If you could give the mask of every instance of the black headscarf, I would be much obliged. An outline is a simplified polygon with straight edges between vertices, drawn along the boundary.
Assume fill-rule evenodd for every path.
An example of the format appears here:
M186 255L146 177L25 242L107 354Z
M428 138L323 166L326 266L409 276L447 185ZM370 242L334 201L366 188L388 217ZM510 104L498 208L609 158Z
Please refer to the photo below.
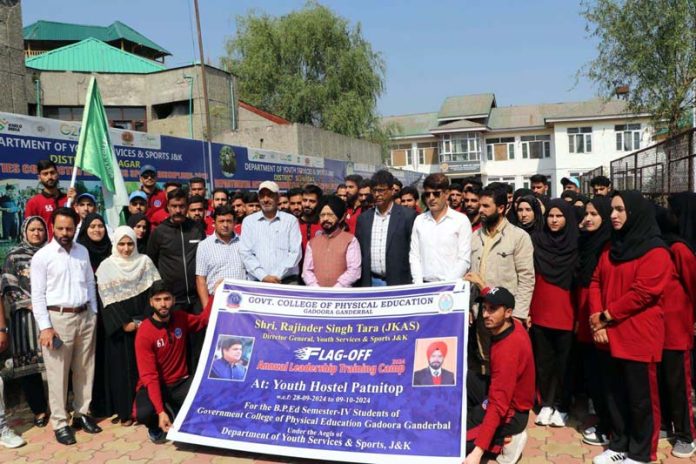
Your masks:
M134 229L135 227L140 221L145 220L146 222L146 228L145 233L143 237L137 240L137 249L140 254L146 254L148 239L149 241L150 229L150 222L144 214L140 213L135 214L130 216L127 221L127 225Z
M662 247L666 249L666 245L661 237L661 233L656 220L654 208L649 200L643 197L639 191L633 190L616 192L611 197L620 196L623 200L627 215L626 221L621 229L612 231L610 256L613 261L620 262L630 261L641 257L654 248Z
M572 286L578 258L578 239L579 231L573 206L560 198L549 201L544 218L544 224L542 229L532 234L532 238L534 245L534 261L535 271L542 275L546 281L564 289L569 290ZM552 209L559 209L563 214L566 221L565 227L557 232L553 232L549 229L547 221L549 213Z
M682 243L693 251L694 250L686 240L679 235L679 224L678 219L674 213L670 210L661 206L655 205L656 213L656 220L660 229L663 239L670 247L676 243Z
M580 233L579 244L579 257L577 279L580 286L585 287L589 287L592 277L602 251L604 247L611 237L611 233L612 229L610 217L611 211L611 202L610 198L599 196L595 196L590 202L598 212L602 220L600 227L592 233L583 229Z
M565 190L561 193L560 198L562 199L569 198L573 201L568 202L572 205L580 198L578 198L579 194L572 190Z
M692 249L696 249L696 192L680 192L671 195L668 199L669 206L679 220L679 235L688 242Z
M112 252L112 244L107 232L105 231L103 239L97 242L91 239L87 234L89 226L94 220L100 220L104 225L105 222L102 216L96 213L89 213L82 222L78 236L76 241L86 247L89 253L90 260L93 270L97 269L103 260L104 260L110 256Z
M505 217L512 223L514 223L516 216L516 212L517 202L520 198L524 196L533 195L533 191L529 189L525 188L521 188L516 190L513 194L512 202L510 206L510 209Z
M528 224L523 224L518 217L516 211L511 222L516 226L524 230L528 233L531 234L542 229L544 222L544 216L541 210L540 202L533 194L522 196L519 200L518 205L524 203L529 204L534 214L534 221Z

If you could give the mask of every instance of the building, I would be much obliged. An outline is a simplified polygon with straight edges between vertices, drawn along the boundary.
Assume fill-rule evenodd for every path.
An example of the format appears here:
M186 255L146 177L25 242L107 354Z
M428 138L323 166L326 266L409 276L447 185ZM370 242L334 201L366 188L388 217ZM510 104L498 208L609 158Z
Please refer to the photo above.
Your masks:
M0 36L0 47L14 50L2 56L15 58L0 62L0 81L5 92L0 92L0 111L34 115L70 121L81 121L85 95L91 77L96 75L110 124L118 128L187 138L204 139L205 107L200 64L168 68L164 62L169 52L143 34L119 21L107 26L82 25L47 21L38 21L22 29L20 3L9 1L0 4L0 14L9 17L7 37ZM323 157L372 166L382 164L380 145L301 124L295 124L238 100L236 76L227 70L205 64L212 141L288 153Z
M529 176L539 173L549 176L554 194L560 189L560 178L570 175L577 176L598 166L608 166L611 161L635 150L650 144L654 131L648 114L631 114L623 100L594 100L571 103L556 103L498 107L494 93L449 97L443 102L438 112L386 117L381 121L384 127L392 132L390 165L395 168L412 169L424 173L443 172L454 179L477 175L485 183L499 181L513 184L516 188L529 187Z

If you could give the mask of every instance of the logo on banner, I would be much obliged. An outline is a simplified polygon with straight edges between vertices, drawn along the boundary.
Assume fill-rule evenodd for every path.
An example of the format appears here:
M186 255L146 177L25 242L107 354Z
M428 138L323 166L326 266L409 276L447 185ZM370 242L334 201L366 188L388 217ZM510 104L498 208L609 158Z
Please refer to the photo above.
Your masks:
M226 304L228 308L233 309L239 308L240 304L241 304L242 298L241 294L237 292L231 292L227 297L227 299Z
M366 360L370 358L372 354L373 349L355 349L348 351L341 349L335 350L331 349L327 350L319 347L304 347L299 349L295 350L295 357L299 360L307 361L315 357L321 361L355 361Z
M448 312L452 310L454 305L454 299L452 293L444 293L439 296L438 306L441 312Z
M21 124L9 122L7 119L0 119L0 130L5 130L5 129L9 132L21 132L22 126Z

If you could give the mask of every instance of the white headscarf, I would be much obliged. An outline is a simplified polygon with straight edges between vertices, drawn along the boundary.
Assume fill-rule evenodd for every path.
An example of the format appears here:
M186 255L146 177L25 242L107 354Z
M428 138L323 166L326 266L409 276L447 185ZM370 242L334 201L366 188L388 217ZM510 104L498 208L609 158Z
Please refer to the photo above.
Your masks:
M134 230L127 226L120 226L115 231L113 236L112 255L102 262L96 272L99 292L105 307L111 304L131 298L149 289L153 282L161 278L158 271L149 257L138 252L137 247L137 240ZM120 240L126 236L132 240L134 247L132 254L127 257L120 255L117 247Z

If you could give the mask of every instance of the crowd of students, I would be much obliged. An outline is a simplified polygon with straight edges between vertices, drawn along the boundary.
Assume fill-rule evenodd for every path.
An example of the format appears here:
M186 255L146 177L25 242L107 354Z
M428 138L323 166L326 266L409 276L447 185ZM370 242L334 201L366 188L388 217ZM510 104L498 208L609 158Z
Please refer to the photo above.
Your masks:
M403 185L388 171L377 171L369 180L352 174L330 194L314 184L283 191L272 181L262 182L255 191L234 193L218 188L208 195L205 179L193 178L185 185L169 181L160 190L154 166L141 168L141 188L130 195L123 226L112 229L97 212L96 199L88 193L61 192L54 163L42 160L37 166L43 191L28 202L20 242L7 256L1 275L0 350L10 349L13 367L39 428L51 421L58 443L75 444L75 430L100 433L95 417L109 417L123 425L146 424L151 441L161 442L185 396L198 359L215 288L226 277L278 284L335 287L405 285L464 278L471 283L472 292L467 380L467 463L477 463L488 453L501 463L516 462L524 449L530 409L538 406L537 426L567 427L571 404L584 397L598 422L583 431L583 442L608 448L593 459L596 464L654 461L659 434L673 437L673 455L687 458L696 452L691 399L691 366L696 298L696 193L673 194L665 206L657 206L636 191L614 191L607 177L593 178L591 196L582 194L577 178L562 178L562 194L552 200L545 175L533 175L529 189L515 189L504 183L483 184L473 177L458 185L439 172L426 177L421 190ZM233 343L221 348L220 372L242 370ZM7 425L0 408L0 444L11 447L25 443ZM70 372L74 397L71 416L65 406ZM41 375L44 369L48 384L47 402Z

